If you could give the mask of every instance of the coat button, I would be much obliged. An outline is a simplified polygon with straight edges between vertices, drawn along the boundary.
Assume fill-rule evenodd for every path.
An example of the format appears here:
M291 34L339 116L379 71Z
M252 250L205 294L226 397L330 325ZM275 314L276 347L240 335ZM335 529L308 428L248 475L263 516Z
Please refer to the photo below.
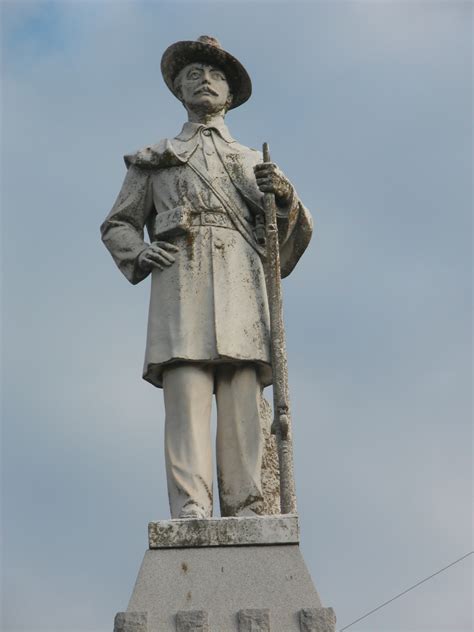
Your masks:
M218 238L215 238L214 241L214 246L216 249L220 249L223 248L224 245L222 240Z
M205 129L203 132L203 133L205 136L209 136L211 135L211 131L209 129Z

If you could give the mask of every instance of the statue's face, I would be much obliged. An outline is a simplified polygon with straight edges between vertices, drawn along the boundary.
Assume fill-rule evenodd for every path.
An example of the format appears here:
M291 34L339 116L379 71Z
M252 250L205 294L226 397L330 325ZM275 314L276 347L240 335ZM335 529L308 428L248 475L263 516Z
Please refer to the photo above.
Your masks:
M192 63L185 67L180 73L178 79L180 86L181 98L187 109L195 112L216 113L226 108L230 103L231 95L229 85L223 71L216 67L211 65L200 63Z

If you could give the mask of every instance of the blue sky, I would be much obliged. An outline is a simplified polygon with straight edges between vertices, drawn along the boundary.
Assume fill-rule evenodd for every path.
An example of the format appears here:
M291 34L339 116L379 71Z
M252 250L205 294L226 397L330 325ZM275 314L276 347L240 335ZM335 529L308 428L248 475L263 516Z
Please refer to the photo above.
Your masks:
M239 141L254 148L269 140L273 157L290 178L315 219L315 237L296 271L283 283L295 438L296 476L303 554L324 603L336 608L339 628L472 549L472 290L472 5L467 2L110 2L2 2L3 439L3 629L7 632L102 632L111 629L114 613L125 608L145 549L147 521L168 516L162 449L163 410L160 392L141 380L149 285L129 286L99 241L98 228L118 193L124 175L123 154L180 131L185 112L163 84L159 69L161 54L170 43L207 33L216 36L247 68L255 86L252 100L228 115L228 126ZM470 560L464 561L352 628L356 632L467 632L472 626Z

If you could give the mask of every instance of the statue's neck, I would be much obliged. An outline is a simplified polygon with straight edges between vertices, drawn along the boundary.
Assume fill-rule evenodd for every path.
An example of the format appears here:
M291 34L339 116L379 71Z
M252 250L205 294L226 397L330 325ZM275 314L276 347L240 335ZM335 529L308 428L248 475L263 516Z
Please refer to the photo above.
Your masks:
M216 113L200 113L188 111L188 122L198 123L203 124L207 126L220 126L224 125L224 118L225 114L223 111Z

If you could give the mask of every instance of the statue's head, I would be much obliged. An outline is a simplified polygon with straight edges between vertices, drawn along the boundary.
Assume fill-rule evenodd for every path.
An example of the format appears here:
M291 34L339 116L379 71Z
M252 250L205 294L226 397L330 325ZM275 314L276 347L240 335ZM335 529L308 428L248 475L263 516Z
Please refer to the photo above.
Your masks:
M202 36L196 41L184 41L175 43L168 48L163 55L161 63L162 74L167 85L174 95L185 104L186 109L196 112L215 113L237 107L242 104L250 97L252 88L250 78L244 68L237 59L224 50L216 39L208 36Z
M224 71L218 67L213 65L196 62L184 67L178 74L174 82L175 95L181 100L187 110L199 113L212 114L224 111L225 113L231 107L233 97Z

